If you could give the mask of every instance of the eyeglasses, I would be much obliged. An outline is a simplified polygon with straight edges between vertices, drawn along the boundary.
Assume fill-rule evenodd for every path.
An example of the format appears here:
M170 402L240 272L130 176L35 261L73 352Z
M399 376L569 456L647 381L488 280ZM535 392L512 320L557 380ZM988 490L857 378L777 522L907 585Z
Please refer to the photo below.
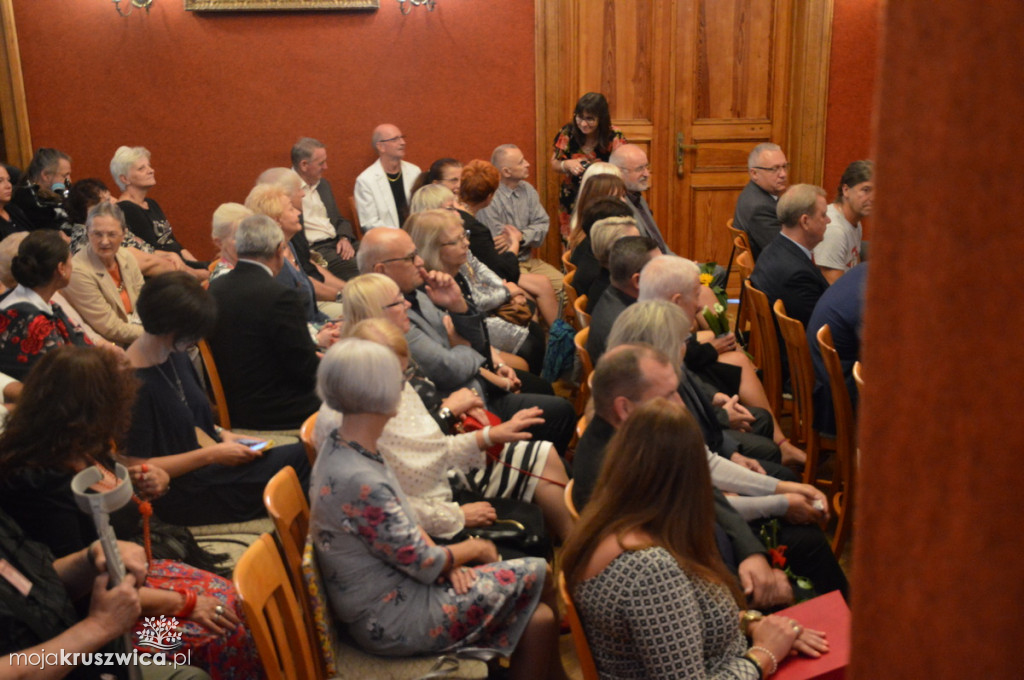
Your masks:
M645 164L634 168L628 169L624 168L625 172L634 173L641 173L647 171L649 171L651 167L650 163Z
M405 140L405 136L403 135L399 135L394 137L380 140L379 143L387 143L399 140Z
M407 302L404 297L400 297L399 299L391 303L384 305L383 308L386 309L395 307L400 306L404 306Z
M597 117L589 115L584 115L576 114L576 119L583 122L594 124L596 124L598 121Z
M386 263L405 261L410 264L414 264L416 260L419 256L418 250L414 250L411 254L403 257L391 258L380 261L379 264L388 264Z
M470 232L471 231L467 230L454 240L445 242L441 242L439 245L443 247L457 245L463 242L468 243L470 242Z
M753 166L754 169L756 169L772 173L777 174L783 171L788 171L791 164L788 163L770 167Z

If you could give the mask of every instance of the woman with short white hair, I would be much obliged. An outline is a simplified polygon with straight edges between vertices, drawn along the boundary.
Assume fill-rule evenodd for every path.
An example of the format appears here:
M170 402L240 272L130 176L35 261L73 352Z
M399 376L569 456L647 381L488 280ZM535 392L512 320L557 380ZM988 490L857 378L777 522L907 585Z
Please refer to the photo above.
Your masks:
M154 170L150 163L151 153L144 147L121 146L116 151L110 163L111 175L122 192L117 203L125 215L124 225L132 232L158 250L176 253L188 264L187 272L201 280L209 279L208 263L199 261L176 238L166 216L157 202L147 195L156 183Z
M222 204L213 213L211 237L219 252L219 257L211 271L210 282L234 268L238 258L235 246L235 233L240 222L247 217L253 215L253 211L238 203L231 202Z
M342 422L321 445L312 475L310 528L321 573L334 575L326 581L326 593L335 615L360 647L375 654L400 656L443 652L469 646L495 649L501 656L511 656L511 678L565 678L557 652L557 622L549 598L542 603L547 568L543 559L529 558L501 561L492 542L475 538L445 546L436 545L416 523L414 513L397 479L377 447L388 421L398 412L403 386L401 363L395 353L385 346L359 338L346 338L333 345L318 369L318 391L327 406L342 413Z

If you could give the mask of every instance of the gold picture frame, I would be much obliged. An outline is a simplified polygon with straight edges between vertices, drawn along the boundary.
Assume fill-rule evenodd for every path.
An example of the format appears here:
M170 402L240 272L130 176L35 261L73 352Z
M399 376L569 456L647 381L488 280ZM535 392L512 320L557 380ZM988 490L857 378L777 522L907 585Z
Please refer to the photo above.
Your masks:
M316 10L375 10L379 8L379 0L184 0L186 11L293 11Z

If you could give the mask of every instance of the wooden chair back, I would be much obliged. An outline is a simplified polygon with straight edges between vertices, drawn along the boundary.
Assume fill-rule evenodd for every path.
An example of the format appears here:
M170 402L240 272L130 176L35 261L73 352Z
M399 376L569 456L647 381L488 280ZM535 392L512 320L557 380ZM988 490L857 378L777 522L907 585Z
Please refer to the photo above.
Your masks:
M856 480L856 435L851 400L839 357L835 349L830 327L826 324L819 329L816 336L828 375L835 418L836 438L835 469L833 475L832 502L836 517L836 526L832 544L833 553L838 557L843 551L846 542L851 532Z
M576 409L576 413L583 413L590 396L591 388L590 389L589 379L593 369L593 365L590 355L586 348L587 341L589 337L589 327L586 327L574 335L574 342L581 365L580 384Z
M766 295L754 287L748 278L744 283L744 292L746 303L750 309L751 329L751 339L748 348L755 358L755 362L762 372L761 379L772 410L777 419L783 414L782 379L781 362L777 335L770 305Z
M852 371L852 374L859 391L863 391L864 387L864 384L862 376L862 367L860 361L855 361Z
M561 261L563 266L563 270L566 275L568 275L576 271L577 268L575 264L571 262L570 258L571 256L571 250L566 250L561 257Z
M736 261L740 276L740 286L739 301L736 316L736 324L735 328L737 335L745 338L749 335L748 328L751 322L751 313L748 304L745 304L744 298L745 282L750 276L753 270L754 264L753 258L749 249L740 251L737 256ZM734 248L737 248L739 240L734 241Z
M205 338L198 341L198 347L204 370L208 397L217 417L218 424L225 429L231 429L231 423L225 394L213 356L211 348Z
M735 227L731 218L727 223L727 227L734 241L735 246L739 252L751 252L751 248L748 234L745 230Z
M805 449L807 453L807 461L804 468L803 479L804 483L813 483L817 481L817 475L820 447L820 442L813 424L814 418L813 395L815 380L815 375L806 333L802 322L786 315L785 305L781 299L776 301L773 309L784 343L789 361L791 386L793 398L791 439L795 445Z
M596 667L582 624L566 585L564 574L560 572L558 576L558 588L566 607L566 614L570 627L582 674L584 680L600 680Z
M317 456L317 450L313 439L313 435L317 420L318 412L315 412L304 421L299 430L299 437L305 449L311 468L314 464Z
M575 305L577 298L577 292L574 286L572 285L576 272L575 268L566 274L563 279L563 287L565 298L564 316L567 323L576 330L580 330L579 320L576 315Z
M574 480L570 479L564 490L563 497L564 504L570 515L573 520L579 520L579 513L573 502L572 494L574 487Z
M588 301L588 296L584 294L579 296L578 296L574 302L574 307L578 321L578 325L581 330L589 326L591 315L586 312L586 309Z
M749 250L739 253L736 260L741 274L741 280L744 281L750 277L754 267L754 262L753 257Z
M263 534L240 558L234 571L234 583L241 600L247 623L257 647L268 680L289 680L295 678L316 678L318 670L311 641L307 634L295 592L289 581L282 558L270 534Z
M348 203L350 210L351 218L351 222L353 229L353 234L357 240L361 240L363 234L360 223L358 211L354 195L350 195L348 198Z

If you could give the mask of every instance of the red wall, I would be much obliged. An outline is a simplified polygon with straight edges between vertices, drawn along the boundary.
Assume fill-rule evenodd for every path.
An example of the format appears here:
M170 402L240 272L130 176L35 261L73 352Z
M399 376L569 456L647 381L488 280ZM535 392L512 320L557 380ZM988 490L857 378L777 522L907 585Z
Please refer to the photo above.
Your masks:
M403 17L395 0L382 0L377 12L197 13L184 11L182 0L157 0L149 15L137 9L129 18L119 18L109 0L14 0L33 145L58 147L73 156L73 178L99 177L116 190L107 167L115 149L122 144L146 146L152 152L159 185L150 194L162 204L181 240L197 255L212 255L208 226L213 209L223 201L243 201L258 174L268 167L288 164L290 146L301 135L317 137L329 147L329 177L345 213L356 175L376 158L369 139L374 126L385 121L397 124L408 137L407 159L425 168L437 157L487 158L498 143L514 142L534 160L534 4L532 0L440 0L434 13L421 6Z
M824 168L824 187L832 201L842 173L851 161L871 158L873 151L872 119L875 87L877 76L880 15L880 0L834 0L833 30L830 61Z

